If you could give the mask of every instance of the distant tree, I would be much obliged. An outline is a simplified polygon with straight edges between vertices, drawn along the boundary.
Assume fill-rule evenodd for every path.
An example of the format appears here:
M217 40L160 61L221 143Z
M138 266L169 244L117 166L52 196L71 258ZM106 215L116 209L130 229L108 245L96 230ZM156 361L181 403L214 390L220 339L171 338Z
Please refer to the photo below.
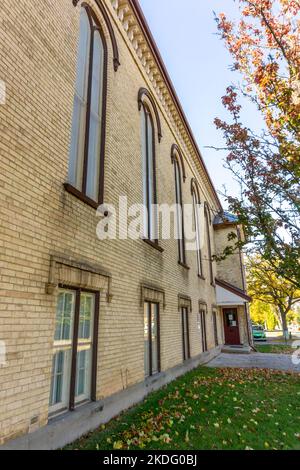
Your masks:
M251 319L254 324L258 324L263 326L270 330L274 330L278 324L278 320L274 311L274 306L261 301L254 298L250 305L250 313Z
M274 310L276 309L272 308L271 310L267 312L267 319L266 321L268 330L275 330L280 324L279 320L278 322L278 317L275 313Z
M237 0L241 8L241 18L238 24L231 23L223 13L217 19L219 32L234 60L233 68L241 73L244 81L240 87L229 86L223 100L224 107L230 112L232 119L229 123L217 118L214 123L223 133L228 153L225 166L230 169L241 186L241 197L227 196L229 209L239 215L239 221L244 227L248 253L256 252L271 265L278 277L285 279L296 287L300 288L300 106L300 2L295 0ZM259 113L264 117L265 127L258 135L242 123L241 106L238 101L239 93L256 105ZM236 247L226 248L223 255L227 257L237 246L242 247L245 243L236 239Z
M246 263L247 279L249 294L253 297L254 301L258 301L270 306L274 306L275 310L274 310L282 327L283 332L287 331L288 327L288 315L292 313L293 308L300 300L300 290L293 284L283 278L278 277L276 270L274 271L273 266L260 257L256 256L254 257L247 258Z
M300 323L300 318L299 313L295 307L296 306L294 306L292 311L287 315L287 318L288 324L293 323Z

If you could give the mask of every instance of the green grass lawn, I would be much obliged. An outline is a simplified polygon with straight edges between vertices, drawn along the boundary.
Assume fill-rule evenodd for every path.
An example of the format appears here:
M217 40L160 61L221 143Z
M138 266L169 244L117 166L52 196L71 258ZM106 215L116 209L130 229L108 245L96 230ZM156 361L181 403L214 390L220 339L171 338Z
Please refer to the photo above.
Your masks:
M296 351L295 350L291 345L275 344L255 344L255 348L258 352L263 353L267 353L286 354L292 354Z
M76 442L66 449L105 450L115 449L178 450L225 449L300 449L300 375L265 370L211 369L201 367L178 379L161 390L153 393L141 404L113 420L107 425Z

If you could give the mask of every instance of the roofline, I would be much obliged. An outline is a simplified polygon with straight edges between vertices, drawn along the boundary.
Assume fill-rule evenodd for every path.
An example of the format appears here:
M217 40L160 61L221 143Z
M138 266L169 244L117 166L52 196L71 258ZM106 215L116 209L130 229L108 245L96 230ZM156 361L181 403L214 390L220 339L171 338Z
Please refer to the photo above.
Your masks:
M165 65L155 40L152 34L149 26L138 0L128 0L136 16L142 30L149 44L151 50L158 63L159 68L162 75L165 80L168 89L170 93L174 100L177 109L182 119L188 133L190 137L194 148L198 156L200 162L208 178L209 183L220 209L223 210L222 205L219 198L201 154L201 153L192 131L173 84Z
M236 287L231 284L219 279L215 279L216 285L225 289L243 298L249 302L253 301L252 300L252 297L248 296L243 290Z
M237 222L222 222L224 223L217 224L213 224L213 228L216 230L217 230L229 227L231 226L234 227L238 226L240 224Z

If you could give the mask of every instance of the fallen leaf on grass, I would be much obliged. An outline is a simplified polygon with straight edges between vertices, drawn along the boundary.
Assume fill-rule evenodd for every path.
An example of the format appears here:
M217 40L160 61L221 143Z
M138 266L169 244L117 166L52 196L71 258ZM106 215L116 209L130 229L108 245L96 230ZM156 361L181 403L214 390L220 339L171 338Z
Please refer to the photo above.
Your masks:
M118 450L122 449L123 447L123 443L120 441L116 441L118 442L114 442L113 447L113 449Z

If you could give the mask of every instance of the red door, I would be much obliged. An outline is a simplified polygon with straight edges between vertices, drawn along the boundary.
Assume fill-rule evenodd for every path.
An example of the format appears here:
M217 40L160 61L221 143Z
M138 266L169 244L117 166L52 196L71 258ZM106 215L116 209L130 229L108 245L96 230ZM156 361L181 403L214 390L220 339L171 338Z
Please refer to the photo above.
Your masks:
M240 343L240 339L238 322L238 318L237 309L231 308L232 309L227 308L229 309L223 309L224 320L225 342L226 344L231 345L239 345Z

